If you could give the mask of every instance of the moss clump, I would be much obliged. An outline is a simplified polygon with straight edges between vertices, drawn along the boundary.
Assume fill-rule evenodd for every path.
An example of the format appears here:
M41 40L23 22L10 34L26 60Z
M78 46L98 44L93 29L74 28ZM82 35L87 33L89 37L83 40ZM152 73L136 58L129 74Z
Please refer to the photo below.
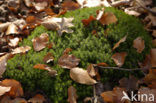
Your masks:
M83 19L87 19L91 14L96 16L96 10L100 9L100 7L95 8L89 8L81 9L74 11L66 13L63 17L73 17L75 18L73 22L76 27L73 27L74 33L70 34L65 34L60 38L55 31L49 31L42 26L36 28L28 38L23 41L20 45L23 46L28 45L32 47L32 43L31 41L34 37L38 36L42 33L48 33L50 37L50 42L53 42L55 44L52 49L45 48L45 49L39 52L35 52L32 48L26 55L17 54L15 57L8 61L7 70L3 76L7 78L12 78L17 80L21 82L23 86L26 91L34 91L38 89L42 90L49 96L53 103L63 103L67 102L67 89L70 85L74 85L77 90L80 102L82 102L83 98L88 96L92 96L92 86L89 86L78 84L71 80L69 76L69 71L61 68L57 65L57 61L63 52L66 48L73 48L72 54L81 59L79 67L85 68L90 63L96 63L105 62L111 66L116 66L111 58L112 54L116 52L121 52L123 51L129 53L125 61L126 61L123 67L129 68L133 68L138 67L137 62L143 60L145 56L149 51L151 43L150 44L151 39L146 32L143 27L139 20L134 17L127 15L123 12L112 8L106 8L105 11L108 12L113 12L116 16L118 18L118 22L115 24L111 24L107 26L103 26L97 22L93 22L88 27L84 27L81 21ZM43 58L49 51L55 56L54 64L48 64L58 71L58 76L54 77L49 76L46 71L39 70L33 69L34 64L43 63ZM124 72L115 71L111 70L102 70L101 73L102 82L108 81L112 81L112 78L119 78L123 76L127 76L128 74ZM145 41L146 48L144 50L141 54L137 53L133 46L133 40L139 36L141 36ZM119 48L112 52L112 48L123 36L128 35L126 42L122 43ZM94 36L91 32L94 29L96 29L99 37ZM108 30L106 35L106 29Z

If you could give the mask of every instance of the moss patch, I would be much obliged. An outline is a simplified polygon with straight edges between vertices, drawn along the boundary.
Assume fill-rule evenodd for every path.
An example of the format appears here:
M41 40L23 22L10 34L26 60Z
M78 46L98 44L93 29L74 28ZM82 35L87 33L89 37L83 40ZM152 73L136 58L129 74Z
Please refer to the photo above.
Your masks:
M149 52L151 44L151 39L146 32L143 27L139 20L134 17L127 15L123 12L112 8L106 8L105 12L113 12L116 16L118 18L118 22L115 24L111 24L106 27L103 26L97 22L93 22L92 24L87 27L84 27L81 21L83 19L87 19L91 14L96 16L96 10L100 9L100 7L96 8L89 8L81 9L74 11L66 13L63 17L73 17L75 18L73 22L76 27L73 27L74 33L70 34L63 33L65 34L60 38L55 31L49 31L42 26L36 28L27 39L26 39L19 45L23 46L28 45L32 47L32 43L31 41L34 37L38 36L42 33L48 33L50 37L50 42L53 42L55 44L52 49L45 48L45 49L39 52L35 52L32 48L26 55L17 54L15 57L8 61L7 70L4 75L5 78L10 78L15 79L21 82L23 86L25 91L34 91L38 89L42 90L46 93L53 103L67 103L67 88L71 85L75 86L77 90L79 98L80 103L85 97L92 96L92 86L89 86L78 84L71 80L69 76L69 70L64 69L60 68L57 64L58 59L66 48L73 48L72 54L81 59L79 67L86 68L89 63L96 63L105 62L111 66L116 66L111 58L112 54L116 52L121 52L123 51L129 53L125 61L126 61L123 67L128 68L133 68L138 67L137 61L142 61L147 53ZM48 64L53 68L58 71L58 76L54 77L50 77L46 71L38 70L33 68L34 64L43 63L43 57L50 51L55 57L54 64ZM119 78L130 75L127 73L119 71L107 70L102 70L100 71L102 82L109 81L113 82L114 78ZM133 40L139 36L141 36L145 41L146 48L144 50L141 54L137 53L133 46ZM126 42L122 43L119 48L112 52L112 48L123 36L128 35ZM99 37L93 36L91 32L94 29L96 29ZM107 28L107 37L105 31Z

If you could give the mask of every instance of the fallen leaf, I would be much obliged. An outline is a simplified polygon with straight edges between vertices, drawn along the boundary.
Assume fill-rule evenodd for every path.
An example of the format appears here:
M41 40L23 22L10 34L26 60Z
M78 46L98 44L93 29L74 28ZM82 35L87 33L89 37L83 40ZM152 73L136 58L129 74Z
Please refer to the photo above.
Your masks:
M4 32L8 27L11 23L12 22L8 22L0 24L0 32Z
M23 46L13 49L11 53L14 54L24 53L28 52L31 48L30 46Z
M75 10L81 7L80 6L78 3L77 3L71 0L65 0L62 4L62 8L64 9L71 10Z
M156 36L156 30L153 30L152 36L153 35L155 38Z
M156 67L156 49L154 48L150 50L152 51L150 53L151 57L151 61L152 67Z
M104 63L98 63L97 66L101 66L106 67L109 65L107 64L103 62Z
M14 98L16 99L10 100L12 101L8 103L27 103L27 101L23 98Z
M80 59L77 58L73 55L64 54L64 55L60 57L58 61L58 65L62 67L63 68L71 69L75 67L79 64L80 60Z
M11 87L0 86L0 96L4 95L5 93L10 91L11 89Z
M71 103L77 103L77 99L78 97L76 93L76 89L72 86L71 85L68 89L68 102Z
M18 44L20 40L18 37L16 37L14 38L9 40L9 41L8 45L12 47L16 47Z
M35 103L44 103L46 101L43 95L39 94L36 94L33 98L29 99L28 102Z
M122 43L126 41L127 35L125 36L121 39L114 45L113 50L115 50L118 46L119 48L120 43Z
M6 30L6 35L15 34L19 34L17 26L15 24L11 23L8 27L7 32Z
M0 57L0 78L6 70L7 61L9 57L11 54L5 54L4 56Z
M54 57L53 57L52 53L48 53L44 56L43 60L46 64L47 63L54 61Z
M87 19L83 19L82 22L84 26L88 26L91 22L96 20L92 15Z
M33 5L32 6L32 1L30 0L24 0L25 5L28 7L32 7Z
M120 85L120 87L125 88L126 88L126 91L131 91L139 89L138 88L138 84L139 86L138 81L134 76L130 75L129 78L130 79L123 77L125 78L123 78L119 81Z
M112 57L112 58L117 66L120 67L124 64L125 60L125 58L127 55L127 53L126 52L123 52L119 53L115 53Z
M4 96L0 99L0 103L11 103L11 98L8 96Z
M152 40L152 43L155 48L156 46L156 39Z
M92 77L96 76L96 72L93 66L93 64L90 64L87 69L88 74Z
M33 39L32 38L33 46L35 51L40 51L46 47L49 41L49 35L46 33L42 33L40 36Z
M63 53L63 55L67 54L73 50L70 48L66 48Z
M150 85L152 82L156 82L156 69L150 69L148 74L146 75L144 79L145 83Z
M107 12L103 14L99 20L102 25L108 25L114 23L118 22L117 21L117 18L116 17L113 13L109 12Z
M41 11L45 9L47 6L48 8L48 2L45 0L41 1L43 2L32 2L33 5L37 11Z
M72 24L72 22L74 18L63 18L65 17L61 18L49 17L47 17L42 20L44 21L40 23L48 29L53 30L57 30L59 35L59 36L63 36L61 35L65 32L68 33L72 33L73 31L74 30L68 28L75 26Z
M21 1L19 0L7 0L7 7L12 11L16 11L17 13L17 11L20 7Z
M144 41L141 37L137 37L133 42L133 47L136 48L138 53L140 53L144 50L145 46Z
M88 70L85 70L81 68L77 68L79 67L71 69L70 70L70 77L75 81L81 84L83 84L92 85L97 83L95 80L90 77L87 71Z
M6 79L2 81L1 80L0 85L3 86L11 87L11 90L6 94L9 96L14 98L17 97L23 96L23 89L21 85L18 81L11 79Z
M125 9L124 12L129 15L132 15L137 17L141 15L142 14L134 10Z

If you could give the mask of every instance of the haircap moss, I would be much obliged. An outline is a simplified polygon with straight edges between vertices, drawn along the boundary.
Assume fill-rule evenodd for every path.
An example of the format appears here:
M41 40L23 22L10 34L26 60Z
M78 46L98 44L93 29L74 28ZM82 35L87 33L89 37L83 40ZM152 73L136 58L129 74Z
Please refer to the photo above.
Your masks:
M76 56L77 58L81 59L79 67L86 68L88 64L93 63L97 63L104 62L111 66L116 66L111 57L115 52L127 52L128 54L125 61L123 67L128 68L133 68L138 67L138 61L142 61L145 57L145 55L149 52L151 45L151 39L147 32L145 31L143 26L141 22L136 18L128 15L121 11L114 8L105 8L105 11L114 13L118 20L117 24L111 24L106 27L103 26L97 22L92 22L88 27L84 27L81 20L89 18L90 15L96 15L96 10L101 9L101 7L97 7L93 8L88 8L80 9L73 11L68 12L62 17L74 17L73 25L76 25L72 28L74 32L70 34L64 33L64 35L60 37L56 31L48 31L45 27L41 26L37 27L31 34L28 38L24 39L20 44L20 46L25 46L27 45L32 47L32 43L31 40L35 37L39 36L42 33L49 33L50 42L52 42L55 44L52 49L45 48L43 51L37 52L32 49L25 55L18 54L8 61L7 70L3 76L6 78L10 78L15 79L21 82L23 87L25 91L29 91L42 90L50 98L53 103L67 103L67 90L70 85L76 87L78 95L78 101L82 103L83 99L93 95L92 90L92 86L88 86L79 84L72 81L69 75L69 70L64 69L58 66L57 62L59 58L63 52L66 48L73 48L72 54ZM44 65L43 58L48 52L52 53L55 59L53 65L49 63L49 66L53 66L53 70L54 69L58 71L58 75L55 77L50 77L46 71L33 69L33 65L40 63ZM130 74L125 72L110 70L100 70L101 80L104 84L107 81L113 81L117 78L128 76ZM145 42L145 50L141 53L137 53L136 49L133 46L133 40L139 36L142 37ZM123 36L127 35L127 40L119 46L116 50L112 52L113 47ZM92 35L91 31L96 29L99 37ZM106 34L106 29L108 30Z

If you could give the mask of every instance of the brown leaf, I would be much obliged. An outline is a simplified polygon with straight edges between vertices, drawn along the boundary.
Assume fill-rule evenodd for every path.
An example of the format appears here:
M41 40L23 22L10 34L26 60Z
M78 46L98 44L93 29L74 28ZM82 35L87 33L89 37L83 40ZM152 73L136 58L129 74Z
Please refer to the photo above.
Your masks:
M6 70L7 61L9 57L11 54L5 54L4 56L0 57L0 78Z
M27 101L23 98L14 98L16 99L10 100L12 101L8 103L27 103Z
M20 47L13 49L11 53L13 54L26 53L27 52L32 48L28 46L23 46L21 47Z
M64 55L59 58L58 62L59 66L62 66L60 67L70 69L75 67L79 64L80 60L80 59L77 58L73 55L64 54Z
M71 103L77 103L77 100L76 100L78 97L76 93L76 89L72 86L71 85L68 89L68 102Z
M148 74L145 76L144 80L147 84L151 84L152 82L156 82L156 69L150 69Z
M23 96L23 89L21 85L18 81L11 79L6 79L2 81L1 80L0 85L3 86L11 87L11 90L6 94L9 96L14 98L17 97Z
M126 41L127 35L125 36L121 39L114 45L113 50L115 50L118 46L119 48L120 43L122 43Z
M20 40L18 37L16 37L14 38L9 40L9 41L8 45L12 47L16 47L18 44Z
M49 35L47 33L43 33L38 37L37 37L32 40L34 49L36 51L40 51L46 47L49 41Z
M112 57L112 58L117 66L120 67L124 64L125 60L125 58L127 55L127 53L126 52L123 52L119 53L115 53Z
M15 34L19 34L17 26L15 24L11 23L8 27L6 33L6 35Z
M44 62L47 63L54 61L54 56L53 58L52 52L51 54L50 52L46 54L43 59Z
M152 43L155 48L156 46L156 39L152 40Z
M63 53L63 55L67 54L73 50L70 48L66 48Z
M77 3L71 0L65 0L62 4L62 8L64 9L71 10L75 10L81 7L80 6L78 3Z
M102 25L108 25L114 23L118 22L117 21L117 18L116 17L113 13L109 12L107 12L103 14L99 20Z
M83 19L82 22L84 26L88 26L91 22L96 20L97 19L92 16L92 15L87 19Z
M29 24L30 23L34 23L36 20L35 16L29 16L26 18L26 22Z
M0 86L0 96L4 95L5 93L10 91L11 89L11 87L6 86L8 87L2 86Z
M144 50L145 46L144 41L141 37L137 37L133 42L133 47L136 48L138 53L140 53Z
M126 88L127 91L137 90L138 88L138 81L135 77L130 75L129 79L124 77L125 78L123 78L119 81L120 85L121 86L119 87Z
M42 103L46 101L43 95L39 94L36 94L33 98L29 99L28 102L35 103Z
M35 8L37 11L41 11L47 8L45 7L48 7L48 2L45 0L41 2L34 2L32 3Z
M0 103L10 103L11 102L11 98L8 96L6 95L2 97L0 101Z
M88 74L92 77L96 76L96 72L93 66L93 64L90 64L87 69Z
M113 97L116 96L113 92L114 91L106 91L108 92L103 92L101 95L104 101L110 103L114 103Z
M152 36L153 35L155 38L156 36L156 30L153 30Z
M156 49L154 48L150 50L152 51L150 53L151 57L151 61L152 67L156 67Z
M87 71L88 70L85 70L81 68L72 68L74 69L70 69L70 77L75 81L81 84L83 84L92 85L97 83L95 80L90 77Z
M106 67L109 65L107 64L103 62L104 63L98 63L97 66L101 66Z

